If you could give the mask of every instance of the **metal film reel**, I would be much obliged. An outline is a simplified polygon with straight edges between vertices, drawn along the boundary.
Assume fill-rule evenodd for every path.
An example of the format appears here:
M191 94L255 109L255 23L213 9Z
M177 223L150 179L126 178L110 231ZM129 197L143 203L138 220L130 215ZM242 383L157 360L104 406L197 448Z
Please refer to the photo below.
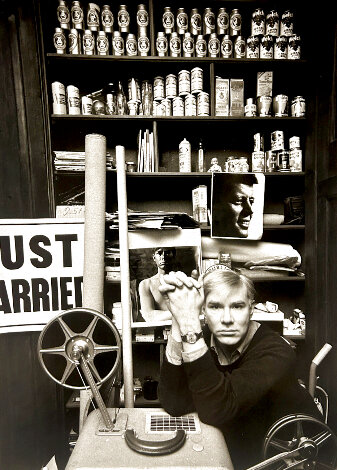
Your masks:
M81 373L78 367L81 359L85 362L89 369L97 386L101 385L116 373L121 357L121 340L117 329L108 317L92 309L74 308L61 313L48 323L41 332L38 342L38 356L41 364L46 372L54 381L67 388L74 389L84 389L91 384L85 383L85 378Z

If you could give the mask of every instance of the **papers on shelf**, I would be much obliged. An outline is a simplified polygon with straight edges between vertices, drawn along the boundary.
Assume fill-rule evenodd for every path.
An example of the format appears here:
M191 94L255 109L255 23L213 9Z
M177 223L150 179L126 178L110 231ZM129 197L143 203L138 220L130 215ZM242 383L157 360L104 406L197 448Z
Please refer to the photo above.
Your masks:
M170 230L175 229L198 228L199 224L191 217L187 213L173 212L166 212L162 211L156 212L144 212L128 211L128 226L129 230L144 229L157 229L161 230L166 229ZM118 228L118 212L111 214L106 214L106 218L108 222L110 229Z
M55 170L60 171L75 171L73 172L81 171L85 171L85 152L77 151L54 151L54 164ZM106 162L107 170L111 170L114 166L113 163L113 159L110 154L107 154L107 160Z

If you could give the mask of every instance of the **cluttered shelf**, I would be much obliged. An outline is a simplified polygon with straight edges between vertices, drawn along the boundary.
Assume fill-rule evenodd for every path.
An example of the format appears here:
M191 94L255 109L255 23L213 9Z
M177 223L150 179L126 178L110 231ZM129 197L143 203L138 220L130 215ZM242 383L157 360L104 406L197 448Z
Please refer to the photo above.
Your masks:
M157 172L127 172L126 174L127 178L167 178L173 177L174 178L186 178L205 177L211 179L212 173L208 172L171 172L159 171ZM288 177L305 176L305 172L293 172L290 171L286 172L264 172L263 174L267 177ZM84 170L62 170L54 169L54 175L61 176L72 176L76 175L84 177ZM116 170L111 168L107 168L107 172L116 174Z

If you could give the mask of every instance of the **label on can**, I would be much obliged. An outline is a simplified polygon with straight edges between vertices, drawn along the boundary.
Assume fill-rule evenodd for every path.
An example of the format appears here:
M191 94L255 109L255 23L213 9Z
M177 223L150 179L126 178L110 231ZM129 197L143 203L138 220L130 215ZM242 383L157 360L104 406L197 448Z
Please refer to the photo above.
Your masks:
M266 35L261 38L260 45L260 58L268 59L272 59L273 57L273 51L274 47L273 36L269 35Z
M140 53L141 56L147 56L150 49L150 42L148 37L146 36L140 36L138 39L138 49Z
M252 153L252 172L263 172L265 171L264 152L262 151L255 151L253 152Z
M183 96L189 94L191 90L190 72L187 70L181 70L178 74L178 84L179 96Z
M301 58L301 47L300 45L301 41L299 36L295 35L289 37L288 46L287 58L289 59L296 60Z
M273 99L273 107L274 115L277 117L283 117L288 116L288 97L287 95L279 94L281 95L276 95Z
M175 96L177 97L173 98L173 116L184 116L184 103L183 98Z
M158 76L154 78L154 83L153 92L154 100L160 100L164 99L165 95L165 89L164 82L164 78L160 76Z
M144 9L140 9L137 13L137 25L140 27L147 27L149 23L149 17L148 12Z
M259 37L257 36L250 36L247 38L246 51L246 58L259 58Z
M181 39L177 36L171 36L170 41L170 50L171 54L174 54L179 55L181 52Z
M130 16L127 10L126 10L123 9L118 11L118 24L120 28L128 28L130 23Z
M257 107L258 115L262 117L266 117L271 115L271 111L272 97L267 95L262 95L257 98Z
M203 71L200 67L196 67L191 70L191 93L198 93L202 91L203 91Z
M195 95L194 95L190 93L185 96L185 116L196 116L197 114L197 110L196 99Z
M244 112L246 117L255 117L256 115L256 109L257 109L255 104L247 104L246 106L245 104Z
M99 28L99 8L96 4L92 3L89 3L88 6L87 19L87 23L88 29L90 29L93 31L97 31Z
M84 54L91 55L94 53L94 38L91 32L87 30L86 30L84 34L83 35L83 50Z
M107 93L106 98L106 114L111 115L116 115L117 113L117 105L115 97L112 93Z
M277 153L272 151L268 151L266 152L265 153L265 171L270 172L276 172L278 168L278 162Z
M241 31L242 19L241 14L236 10L231 13L230 20L230 34L233 35L239 35L237 34Z
M288 10L282 14L281 20L280 31L280 35L289 36L293 35L293 13Z
M58 31L60 32L55 32L53 38L54 46L58 54L63 54L65 53L66 45L66 39L64 34L63 31Z
M53 107L53 114L65 114L67 113L66 104L65 87L62 83L58 82L53 82L52 85Z
M254 137L254 152L259 152L264 151L264 137L262 134L258 133L255 133L253 139Z
M68 113L74 115L80 114L81 112L80 108L79 89L74 86L71 85L67 86L67 95Z
M166 76L165 84L165 88L166 98L175 98L177 95L177 78L174 74L170 74Z
M280 36L275 38L274 49L274 58L277 59L287 59L288 51L288 40L286 36Z
M298 96L294 98L291 103L291 115L294 117L303 117L305 116L306 106L305 100L302 96Z
M219 30L226 32L229 28L229 16L227 12L225 11L223 11L219 13L217 17L217 25Z
M124 41L123 37L119 36L113 36L112 40L113 50L114 55L118 55L119 56L124 54Z
M172 114L172 107L171 100L167 98L165 98L161 101L161 105L164 107L165 111L165 116L171 116Z
M289 155L289 167L291 172L302 172L302 150L298 148L295 148L290 150Z
M213 11L210 10L212 9L207 9L204 16L204 22L205 30L206 34L210 34L214 32L215 28L215 15Z
M285 150L281 150L283 151L278 152L278 163L279 171L290 171L289 162L289 152Z
M179 145L179 171L182 172L191 172L191 144L185 138Z
M269 35L275 36L279 36L279 15L277 11L273 10L271 10L266 16L266 34Z
M101 20L103 29L104 30L108 32L111 32L112 26L113 28L114 17L110 9L109 8L105 8L103 7L101 16Z
M97 39L97 54L102 55L107 55L109 51L109 45L108 38L105 36L98 36Z
M181 30L181 33L186 32L188 28L188 17L186 13L184 12L179 12L177 16L177 28Z
M162 21L164 29L173 29L175 21L173 13L170 11L165 11L162 18Z
M81 111L83 115L91 115L92 113L92 107L93 103L92 98L91 98L87 96L83 96L81 100Z
M198 13L196 12L192 14L191 17L190 21L191 29L192 34L196 35L200 34L201 30L201 25L202 21L201 20L201 15Z
M193 56L194 50L194 41L192 37L187 36L187 37L185 36L183 40L183 52L185 56Z
M168 50L168 42L166 36L158 36L156 40L156 46L157 54L160 55L166 55L166 54Z
M289 140L289 149L293 149L300 148L300 137L298 136L292 136Z
M197 42L196 40L195 48L196 56L199 57L205 57L207 53L207 45L206 40L202 37L198 37Z
M234 44L234 57L237 58L245 58L246 54L246 45L245 41L242 36L237 36L237 37Z
M259 8L254 11L252 15L251 30L251 34L252 36L257 35L264 35L265 33L265 18L264 11L260 8Z
M59 5L57 8L57 18L62 28L63 24L68 29L69 29L70 17L70 15L68 7L65 5Z
M205 92L201 92L197 94L197 115L200 116L209 116L209 94Z
M133 36L129 37L127 37L126 44L125 49L126 47L126 54L129 56L136 56L138 51L138 47L136 38Z
M222 57L227 58L231 58L233 54L233 44L231 38L230 40L230 36L226 37L226 36L222 39L221 46L221 53Z
M285 149L284 148L284 132L282 131L276 130L278 131L273 131L271 134L271 150L276 151Z
M78 5L73 5L71 8L71 13L72 21L74 28L79 29L83 29L83 24L84 16L82 8Z
M79 54L80 52L80 39L79 35L78 30L72 29L74 30L70 31L68 38L69 42L69 53L72 54Z
M209 40L208 47L209 53L211 57L218 57L220 53L220 42L218 38L216 37L211 37Z

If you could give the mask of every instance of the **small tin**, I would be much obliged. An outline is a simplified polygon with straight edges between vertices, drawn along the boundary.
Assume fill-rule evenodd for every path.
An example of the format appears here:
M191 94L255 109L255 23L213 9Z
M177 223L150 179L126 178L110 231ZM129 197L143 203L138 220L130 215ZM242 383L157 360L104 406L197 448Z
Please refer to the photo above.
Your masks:
M257 36L250 36L247 38L246 51L246 58L255 58L253 59L259 58L259 52L260 44L259 37Z
M278 94L280 95L276 95L273 99L273 110L275 117L283 117L288 116L288 96L283 94Z
M196 36L200 34L201 34L202 21L200 13L199 13L197 8L193 8L191 11L190 22L190 31L192 35Z
M261 8L257 8L253 13L252 15L251 28L251 34L252 36L265 35L265 16L264 12Z
M196 40L195 47L195 51L196 57L206 57L207 53L207 45L206 40L205 40L203 35L198 35Z
M265 161L264 152L262 151L256 151L252 152L252 172L264 172L265 170Z
M172 116L172 103L170 99L168 98L164 98L161 102L161 104L164 108L165 112L165 116Z
M289 36L293 35L293 30L294 26L293 19L293 14L291 11L287 10L282 14L280 28L280 35Z
M166 109L162 101L161 102L157 102L156 100L155 110L155 114L153 115L160 117L166 116Z
M212 57L219 57L220 53L220 42L218 38L216 33L212 33L209 38L208 44L208 48L209 56Z
M100 55L108 55L109 53L109 44L108 39L105 32L103 31L99 31L97 37L96 44L97 54Z
M165 98L165 85L164 78L160 76L158 76L154 78L153 95L153 97L155 101L159 101Z
M98 5L94 3L88 3L87 18L87 28L91 30L92 31L98 31L100 27L100 17L99 12L100 14L100 9Z
M277 59L287 59L288 57L288 40L286 36L279 36L275 38L274 47L274 58Z
M203 92L201 92L197 94L197 115L200 116L209 116L209 93Z
M255 133L253 139L254 137L254 152L259 152L264 151L264 136L260 133Z
M205 8L203 16L203 34L206 35L210 35L215 32L215 15L211 8Z
M278 152L278 171L283 172L285 172L290 171L289 160L289 151L285 150L283 150Z
M82 40L83 46L83 53L86 55L93 55L95 52L95 42L93 34L91 30L85 30L83 36Z
M190 93L185 96L185 116L195 116L197 115L197 111L196 96Z
M302 172L302 150L298 148L294 148L289 151L289 167L291 172Z
M120 31L115 31L113 32L112 43L113 55L118 56L123 56L124 54L124 39L121 34Z
M221 44L221 56L224 58L232 58L233 56L233 43L229 35L225 35L222 39Z
M267 35L271 35L276 37L279 36L279 15L277 11L273 10L271 10L266 16L266 30L265 34Z
M103 5L101 13L101 22L103 31L107 33L112 33L113 29L114 17L109 5Z
M191 172L191 146L190 142L185 139L187 138L184 138L184 140L180 142L179 147L179 171L182 172Z
M258 116L263 117L267 117L271 115L271 111L272 97L267 95L262 95L257 98L257 110Z
M165 83L165 97L168 98L175 98L177 95L177 79L176 75L172 74L170 74L166 76Z
M185 8L178 8L176 20L177 28L177 33L180 34L184 34L187 32L188 28L188 16L184 9Z
M289 37L288 41L287 58L292 60L296 60L301 58L301 40L300 36L296 35L293 35Z
M234 57L237 58L245 58L246 56L246 43L244 38L242 37L244 36L236 36L236 38L234 44Z
M289 148L290 150L295 149L299 149L300 147L300 137L298 136L292 136L289 140Z
M260 44L260 58L263 59L271 59L273 58L274 46L274 40L273 36L269 35L266 35L261 37Z
M133 116L138 115L139 102L138 102L135 100L129 100L127 103L128 110L128 114ZM149 113L144 113L145 115L149 115Z
M120 32L123 33L127 33L129 32L130 20L130 16L127 10L127 6L125 5L121 5L120 4L119 9L117 16L117 20Z
M284 150L284 132L279 130L278 130L271 132L271 150L273 151L277 151Z
M184 102L183 98L176 96L177 97L173 98L172 105L172 112L173 116L184 116Z
M246 100L246 104L244 109L244 113L246 117L255 117L256 115L256 105L253 98L249 98Z
M291 116L296 117L304 117L305 115L306 109L306 105L304 97L300 96L296 96L291 102Z
M202 91L203 91L203 70L199 67L194 67L191 71L191 94L198 93Z
M139 36L138 39L138 51L140 56L148 56L150 49L150 41L148 37L146 36Z
M53 114L60 114L64 115L67 114L66 100L65 87L61 82L53 82L52 85L53 108Z
M165 6L164 11L162 18L162 22L164 30L164 31L166 34L170 34L173 32L175 23L175 19L170 7L166 7Z
M79 1L74 1L72 2L71 13L72 25L74 29L77 29L84 30L84 14Z
M191 34L192 33L186 32L184 36L182 45L183 55L185 57L193 57L194 53L194 40Z
M270 150L265 152L265 171L270 173L271 172L277 172L278 168L278 159L277 152L275 152Z
M92 110L93 102L92 98L87 96L83 96L81 99L81 111L82 115L92 115Z
M60 24L60 28L65 29L70 29L70 13L65 1L63 0L59 0L59 4L57 8L57 17Z
M224 35L229 33L229 15L225 8L221 7L218 12L217 19L217 34L220 35Z
M161 57L163 57L167 55L168 47L168 41L166 36L164 32L158 32L157 38L156 41L156 47L157 55Z
M137 21L138 31L145 31L149 24L149 17L145 4L139 4L137 8Z
M69 53L72 54L81 54L81 37L79 31L79 30L72 28L74 29L71 29L68 37L69 45Z
M53 36L54 47L55 47L57 54L65 54L66 50L66 38L62 28L55 28L55 32Z
M136 36L133 34L129 33L127 36L125 45L126 55L129 56L137 56L138 50L138 46Z
M242 18L240 13L238 9L233 9L230 15L230 35L233 36L240 35L241 33L242 22Z
M79 93L79 89L72 85L68 85L66 91L67 89L67 96L68 114L73 115L77 115L81 114L80 104Z
M190 93L191 91L191 84L190 71L186 70L180 70L178 74L178 95L180 96L184 96Z
M169 43L170 51L170 56L173 57L180 57L181 55L181 40L177 33L176 32L172 32Z

